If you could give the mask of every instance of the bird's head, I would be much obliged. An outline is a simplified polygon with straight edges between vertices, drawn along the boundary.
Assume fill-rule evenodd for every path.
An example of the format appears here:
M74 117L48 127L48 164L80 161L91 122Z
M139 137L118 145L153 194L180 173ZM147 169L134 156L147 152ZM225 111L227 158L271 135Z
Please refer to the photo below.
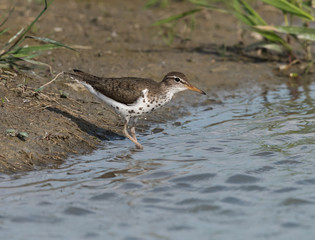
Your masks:
M169 72L168 75L167 73L162 81L162 82L164 85L166 87L174 93L186 90L189 90L197 92L201 94L206 95L206 93L198 88L189 83L188 79L187 78L183 73L179 72Z

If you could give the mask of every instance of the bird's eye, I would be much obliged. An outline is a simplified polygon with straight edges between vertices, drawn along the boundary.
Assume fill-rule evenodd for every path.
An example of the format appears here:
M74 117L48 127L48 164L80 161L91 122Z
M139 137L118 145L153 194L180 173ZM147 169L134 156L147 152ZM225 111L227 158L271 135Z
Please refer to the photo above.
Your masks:
M176 77L175 80L176 82L180 82L180 78Z

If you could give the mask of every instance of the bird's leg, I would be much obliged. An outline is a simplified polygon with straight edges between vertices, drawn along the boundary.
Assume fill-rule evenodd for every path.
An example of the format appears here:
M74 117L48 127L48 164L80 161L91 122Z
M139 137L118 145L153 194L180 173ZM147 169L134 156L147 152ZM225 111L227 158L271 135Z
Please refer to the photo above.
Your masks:
M137 141L135 130L135 127L137 122L137 118L135 118L132 125L131 130L131 136Z
M143 146L138 142L136 138L134 138L131 136L130 135L127 130L127 126L128 126L129 119L126 119L126 122L124 126L123 131L124 135L134 143L138 149L143 149Z

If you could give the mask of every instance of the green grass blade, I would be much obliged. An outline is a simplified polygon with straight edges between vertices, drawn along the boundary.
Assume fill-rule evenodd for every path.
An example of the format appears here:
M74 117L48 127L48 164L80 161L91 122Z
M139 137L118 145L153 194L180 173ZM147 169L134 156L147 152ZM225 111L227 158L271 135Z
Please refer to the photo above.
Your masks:
M48 8L47 1L48 0L45 0L45 5L43 9L38 15L31 23L22 33L18 38L9 48L9 49L1 53L0 56L1 57L9 52L21 43L24 39L24 37L27 33L33 26L38 20L47 9Z
M38 61L26 59L22 59L25 61L29 63L34 65L43 66L49 68L51 71L51 66L45 63Z
M234 9L233 13L238 20L250 26L262 25L266 25L266 24L259 14L245 2L241 0L234 0L233 3L233 9Z
M147 1L146 5L145 3L145 8L149 8L159 3L159 0L150 0L148 1Z
M286 0L262 0L262 1L279 9L283 11L294 15L309 21L314 21L314 17L310 14L293 4Z
M247 18L245 14L243 14L241 6L239 1L238 0L234 0L233 3L233 11L234 9L233 13L236 18L240 21L246 24L247 25L251 26L253 25L252 21L249 21L251 20Z
M55 45L59 47L63 47L74 51L78 51L70 47L65 44L59 42L48 38L42 37L31 36L27 36L24 38L29 38L37 40L43 42Z
M315 35L315 29L313 28L302 27L296 26L275 26L276 31L289 34L306 34Z
M0 28L7 22L7 21L11 15L15 7L14 5L10 10L9 12L2 22L1 21Z
M29 69L31 68L26 65L20 64L17 63L20 62L24 63L26 62L31 64L32 65L42 66L46 67L50 69L50 72L52 72L52 70L51 66L45 63L38 61L26 58L21 58L13 56L11 56L9 57L4 59L0 59L0 66L9 67L13 66L17 68L18 69ZM1 64L2 60L5 63Z
M244 10L248 13L247 16L248 14L251 18L251 19L255 24L256 25L266 25L266 23L260 15L248 4L243 0L240 0L241 5L242 5Z
M8 28L1 30L0 31L0 36L7 32L8 30Z
M175 21L185 17L196 13L197 12L201 11L203 9L193 9L188 11L187 11L180 14L175 15L158 21L152 24L152 26L157 26L167 23Z
M259 26L264 25L262 26L267 25L266 23L260 15L248 4L243 0L234 0L233 5L233 9L234 9L233 13L238 20L250 26L252 30L260 34L266 39L274 43L283 45L283 46L289 50L292 49L285 42L281 37L274 32L258 28L257 29L258 24Z
M209 4L203 1L199 0L190 0L190 2L197 6L204 7L208 9L223 13L228 13L230 12L226 10L215 6Z
M44 44L46 45L31 46L18 48L16 51L10 53L15 57L19 58L23 58L29 56L30 54L37 53L43 51L51 50L54 49L59 48L61 47L53 44Z
M249 18L242 14L242 13L234 11L236 12L233 13L236 18L241 22L242 22L247 25L250 26L254 26L254 24Z
M303 39L308 40L315 41L315 29L311 28L294 26L259 26L258 29L261 29L271 31L288 34L296 35L299 39Z
M273 42L278 43L284 44L285 42L282 38L275 33L270 31L266 31L260 30L256 28L253 28L254 31L260 34L265 38Z

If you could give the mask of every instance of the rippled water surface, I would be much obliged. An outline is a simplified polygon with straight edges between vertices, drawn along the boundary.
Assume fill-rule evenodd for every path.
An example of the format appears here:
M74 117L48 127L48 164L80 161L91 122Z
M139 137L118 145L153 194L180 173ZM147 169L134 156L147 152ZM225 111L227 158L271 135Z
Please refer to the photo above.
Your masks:
M285 85L277 87L274 91L269 91L266 96L237 94L234 98L225 98L222 104L205 105L189 109L192 115L163 124L154 124L151 129L157 128L154 134L140 135L138 140L145 146L144 151L134 150L128 139L107 142L91 155L72 157L57 169L43 170L12 176L1 175L0 190L0 229L1 239L161 239L314 239L315 233L314 223L315 217L315 111L315 84L305 89L298 89L298 93L292 96Z

